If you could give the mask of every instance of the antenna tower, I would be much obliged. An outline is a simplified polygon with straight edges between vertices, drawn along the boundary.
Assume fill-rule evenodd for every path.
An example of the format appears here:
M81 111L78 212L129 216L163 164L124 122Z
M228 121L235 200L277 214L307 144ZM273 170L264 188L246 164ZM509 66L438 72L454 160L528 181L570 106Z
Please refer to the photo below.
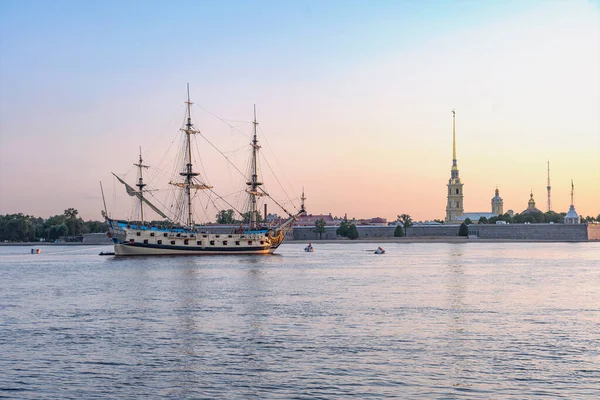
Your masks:
M549 161L548 159L547 168L547 210L548 212L551 211L551 189L550 176Z

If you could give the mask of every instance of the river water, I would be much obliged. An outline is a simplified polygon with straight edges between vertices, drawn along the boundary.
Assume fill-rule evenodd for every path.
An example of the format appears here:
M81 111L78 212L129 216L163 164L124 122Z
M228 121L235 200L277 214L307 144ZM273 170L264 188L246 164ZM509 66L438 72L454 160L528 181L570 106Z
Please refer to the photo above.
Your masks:
M537 243L385 244L386 255L373 255L374 245L366 243L316 244L314 254L302 251L305 244L283 244L274 256L240 256L129 258L99 257L98 253L111 247L41 246L41 254L31 254L28 247L0 247L0 397L25 399L164 398L233 399L327 399L442 398L447 399L600 398L600 243Z

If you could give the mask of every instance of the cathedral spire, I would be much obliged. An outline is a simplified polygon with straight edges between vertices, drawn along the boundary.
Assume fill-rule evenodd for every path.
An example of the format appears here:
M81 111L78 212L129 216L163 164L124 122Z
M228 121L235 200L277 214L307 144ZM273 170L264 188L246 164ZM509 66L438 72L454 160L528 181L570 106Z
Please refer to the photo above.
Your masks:
M464 207L463 202L463 184L460 179L457 165L456 148L455 109L452 110L453 118L453 157L451 171L451 175L447 185L448 189L448 194L446 210L446 216L445 221L448 223L460 223L462 219Z
M456 168L457 166L456 147L456 138L455 119L455 111L453 108L452 112L453 116L453 165L452 163L453 168Z

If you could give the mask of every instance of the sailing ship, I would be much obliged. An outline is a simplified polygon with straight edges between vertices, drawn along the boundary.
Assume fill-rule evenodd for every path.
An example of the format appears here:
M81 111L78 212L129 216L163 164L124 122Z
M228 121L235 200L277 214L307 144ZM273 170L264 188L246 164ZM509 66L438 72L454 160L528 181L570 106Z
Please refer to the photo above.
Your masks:
M191 104L188 85L186 106L186 123L181 130L185 136L182 154L184 162L183 170L178 173L180 179L168 182L183 194L181 206L177 208L180 212L177 218L169 217L149 200L143 179L143 171L149 167L143 163L140 149L139 162L134 164L138 169L137 189L131 186L124 180L113 173L117 180L124 185L127 193L139 199L140 213L140 221L117 220L109 217L106 209L102 212L108 228L108 235L113 239L115 256L189 255L264 254L272 254L284 240L285 232L290 229L292 224L304 211L303 204L298 214L291 214L264 190L258 176L258 153L260 148L257 137L256 107L254 110L252 148L249 173L246 183L249 208L247 223L226 233L217 233L195 223L193 198L196 191L207 190L212 191L212 186L200 181L198 172L194 172L193 163L191 137L199 132L194 127L191 116ZM277 226L260 226L259 221L259 214L257 209L258 199L263 196L271 198L289 217ZM165 219L165 224L158 225L144 222L144 209L145 205Z

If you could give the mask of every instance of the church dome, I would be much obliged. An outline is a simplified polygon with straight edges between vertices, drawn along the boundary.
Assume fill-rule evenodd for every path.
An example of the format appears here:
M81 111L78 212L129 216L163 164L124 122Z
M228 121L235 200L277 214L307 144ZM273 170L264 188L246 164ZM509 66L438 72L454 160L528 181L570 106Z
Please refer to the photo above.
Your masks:
M521 214L533 213L534 212L540 212L541 214L541 211L535 207L535 200L534 200L532 192L530 194L530 200L528 201L528 205L527 209L522 212Z
M533 199L533 195L531 192L530 196L530 200L528 202L528 208L535 208L535 200Z
M492 202L502 202L502 198L499 195L499 190L497 187L495 191L495 195L492 199Z

